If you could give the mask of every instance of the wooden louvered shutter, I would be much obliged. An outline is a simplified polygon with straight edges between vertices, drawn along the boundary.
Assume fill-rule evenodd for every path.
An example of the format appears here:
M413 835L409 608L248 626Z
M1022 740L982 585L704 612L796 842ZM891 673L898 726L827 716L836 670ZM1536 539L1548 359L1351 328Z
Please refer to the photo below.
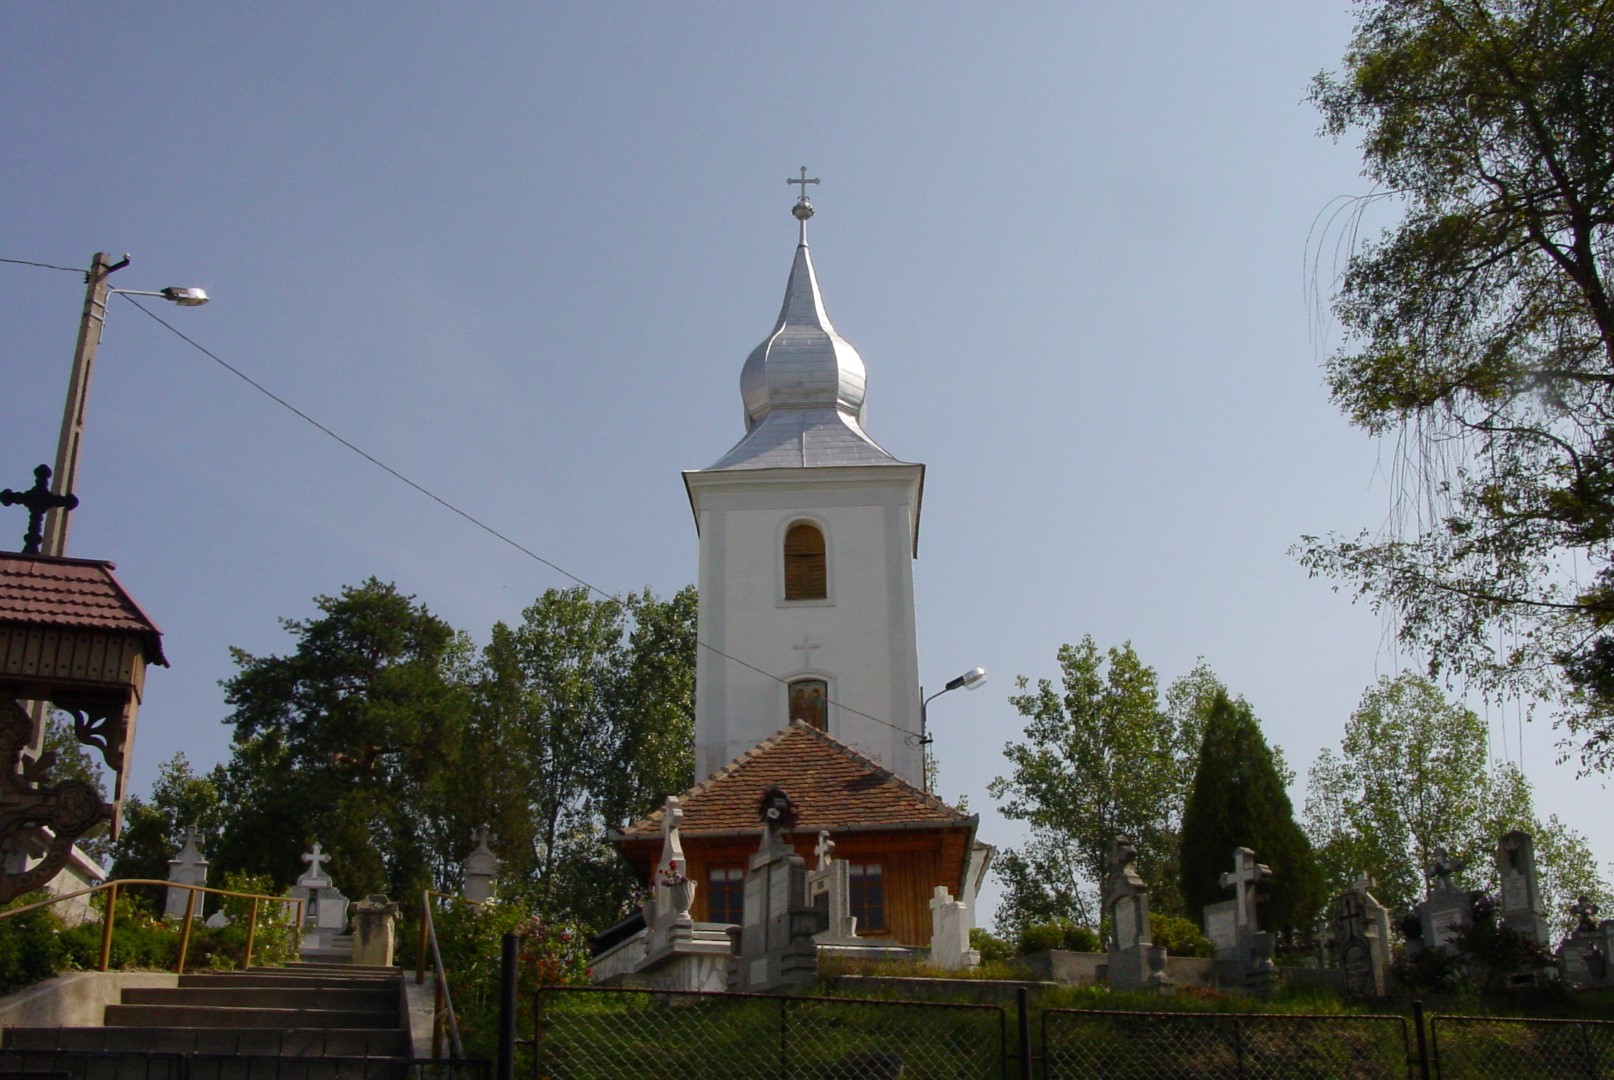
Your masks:
M784 548L785 600L827 599L827 581L825 543L822 532L811 524L797 523L787 530Z

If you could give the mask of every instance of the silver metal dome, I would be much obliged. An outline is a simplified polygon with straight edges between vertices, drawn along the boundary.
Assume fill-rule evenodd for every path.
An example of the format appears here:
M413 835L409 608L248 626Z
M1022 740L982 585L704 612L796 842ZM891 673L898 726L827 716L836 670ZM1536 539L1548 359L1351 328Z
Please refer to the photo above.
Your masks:
M806 241L804 224L778 321L771 335L752 351L741 372L741 391L746 413L747 432L753 430L772 410L834 408L861 426L865 396L866 373L863 361L855 348L837 334L827 317Z

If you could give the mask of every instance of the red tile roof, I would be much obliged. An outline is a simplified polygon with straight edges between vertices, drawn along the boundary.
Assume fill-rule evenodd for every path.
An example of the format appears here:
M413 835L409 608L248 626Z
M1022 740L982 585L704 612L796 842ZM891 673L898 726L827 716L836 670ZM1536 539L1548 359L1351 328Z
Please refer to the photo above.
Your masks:
M683 812L682 835L686 837L760 829L759 804L764 789L777 784L789 794L798 814L796 833L853 828L973 828L976 820L917 788L833 738L798 721L730 762L716 773L680 796ZM627 841L661 836L661 810L626 827L618 837Z
M103 561L0 553L0 623L47 626L130 633L146 636L147 662L168 666L161 649L161 632L113 575L114 564Z

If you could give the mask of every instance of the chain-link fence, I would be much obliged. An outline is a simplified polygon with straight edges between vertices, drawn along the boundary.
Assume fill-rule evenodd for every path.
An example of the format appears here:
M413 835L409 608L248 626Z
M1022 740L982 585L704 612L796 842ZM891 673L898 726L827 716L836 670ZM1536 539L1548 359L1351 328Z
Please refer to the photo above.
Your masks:
M665 1076L689 1080L884 1080L1002 1080L1005 1064L1006 1014L999 1006L792 996L688 993L600 988L543 988L537 996L533 1075L548 1080L625 1080L630 1077Z
M1050 1009L1043 1013L1042 1036L1045 1080L1098 1076L1113 1080L1173 1078L1350 1080L1404 1080L1412 1073L1407 1022L1400 1016L1164 1013Z
M1614 1080L1614 1021L1527 1019L1439 1015L1430 1019L1431 1049L1435 1075L1443 1080L1537 1080Z

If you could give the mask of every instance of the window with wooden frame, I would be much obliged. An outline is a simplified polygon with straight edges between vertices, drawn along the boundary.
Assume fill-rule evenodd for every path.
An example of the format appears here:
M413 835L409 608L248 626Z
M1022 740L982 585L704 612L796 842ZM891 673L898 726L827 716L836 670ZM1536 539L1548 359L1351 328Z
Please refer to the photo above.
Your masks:
M789 720L793 722L801 720L820 731L827 731L827 713L828 685L826 680L817 678L807 678L791 681L788 686L789 700Z
M882 866L878 863L851 863L848 867L849 874L850 914L857 918L857 928L860 934L867 932L883 932L886 928Z
M741 924L743 915L744 882L745 870L742 866L710 867L707 876L707 921L717 923Z
M787 529L784 544L784 600L827 599L826 545L823 532L814 524L798 521Z

